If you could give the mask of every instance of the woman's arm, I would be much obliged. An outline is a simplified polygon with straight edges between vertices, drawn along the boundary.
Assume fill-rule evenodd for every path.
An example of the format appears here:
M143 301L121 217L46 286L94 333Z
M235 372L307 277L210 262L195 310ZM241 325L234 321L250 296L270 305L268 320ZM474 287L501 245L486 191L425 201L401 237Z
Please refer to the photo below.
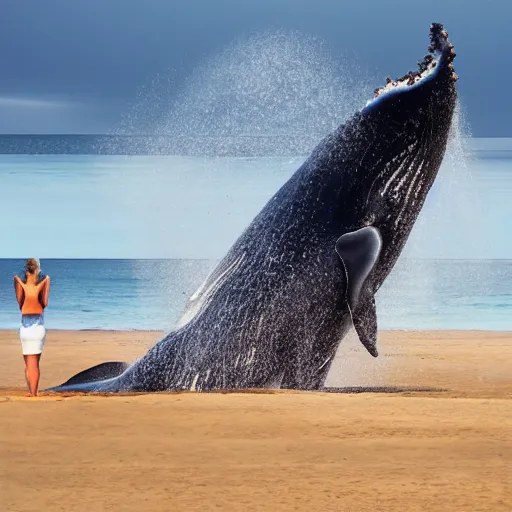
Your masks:
M20 310L21 310L24 302L24 290L20 280L18 276L14 276L14 285L17 302L18 302Z
M50 277L46 276L43 283L42 288L40 295L40 299L42 307L45 308L48 306L49 299L50 285Z

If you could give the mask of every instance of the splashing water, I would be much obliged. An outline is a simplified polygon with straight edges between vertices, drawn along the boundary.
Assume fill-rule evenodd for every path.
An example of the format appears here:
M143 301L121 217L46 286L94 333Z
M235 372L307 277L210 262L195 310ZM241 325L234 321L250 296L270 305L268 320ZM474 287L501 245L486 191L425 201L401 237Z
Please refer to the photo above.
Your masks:
M475 256L467 253L470 242L470 252L476 255L479 251L478 240L474 236L474 229L478 229L481 217L478 211L478 191L470 171L469 161L474 157L468 143L471 136L461 103L458 101L453 119L448 143L442 165L414 228L404 255L413 258L470 258ZM465 247L465 254L459 251L460 247Z
M303 139L306 144L313 142L345 120L367 95L354 81L354 72L348 73L331 59L318 40L293 33L266 33L244 41L238 41L197 72L191 81L189 90L176 101L178 123L172 118L167 121L164 131L174 133L178 130L183 130L182 120L186 118L188 122L184 129L194 134L230 136L235 135L292 135L309 138Z
M164 145L167 153L219 156L224 154L274 156L307 154L318 142L364 104L372 90L367 75L348 57L342 57L343 65L335 61L320 40L294 32L266 32L232 43L218 55L196 68L180 92L174 95L173 79L170 74L157 76L140 92L138 100L116 132L120 134L148 130L147 144L158 146L160 153Z

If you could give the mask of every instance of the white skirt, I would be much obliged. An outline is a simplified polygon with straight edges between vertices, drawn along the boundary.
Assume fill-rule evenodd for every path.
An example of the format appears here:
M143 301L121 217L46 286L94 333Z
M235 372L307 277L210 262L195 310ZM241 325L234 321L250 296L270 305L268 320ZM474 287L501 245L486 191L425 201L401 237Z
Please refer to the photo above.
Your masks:
M42 318L36 319L29 319L23 318L22 325L19 330L20 341L21 341L23 355L33 355L42 353L45 341L46 333L46 329L42 321ZM34 317L37 315L29 315ZM24 315L26 318L28 315Z

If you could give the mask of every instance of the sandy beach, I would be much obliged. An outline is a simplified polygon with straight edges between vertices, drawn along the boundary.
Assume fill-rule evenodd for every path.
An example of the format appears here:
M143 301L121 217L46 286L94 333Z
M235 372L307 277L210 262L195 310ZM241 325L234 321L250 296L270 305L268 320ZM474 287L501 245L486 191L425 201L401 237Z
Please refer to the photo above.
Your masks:
M223 510L230 511L315 510L350 511L512 511L512 366L512 333L443 331L380 333L380 358L372 359L352 336L348 338L339 351L326 385L369 393L300 392L186 393L120 395L110 396L42 393L38 399L26 398L21 352L16 331L0 331L0 509L12 511L50 510L55 511ZM161 336L159 332L49 331L41 365L41 389L61 383L82 369L107 360L135 360Z

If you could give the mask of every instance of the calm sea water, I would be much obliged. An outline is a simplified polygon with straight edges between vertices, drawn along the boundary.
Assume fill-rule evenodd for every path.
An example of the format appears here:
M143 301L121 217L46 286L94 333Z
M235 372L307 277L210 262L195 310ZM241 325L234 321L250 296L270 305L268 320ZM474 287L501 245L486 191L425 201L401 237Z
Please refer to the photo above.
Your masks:
M170 329L180 314L188 298L197 288L216 262L207 260L56 260L42 260L43 269L52 276L51 303L45 314L47 326L58 329ZM512 330L512 261L475 260L471 261L445 260L416 260L402 259L377 295L377 306L380 328L387 329L470 329ZM22 267L23 260L0 260L0 328L17 328L19 324L19 311L15 302L12 275Z
M264 204L301 163L305 157L231 157L171 156L57 155L0 155L2 235L0 245L0 328L16 328L20 319L14 298L12 275L20 270L24 257L41 257L44 271L52 276L51 304L46 313L48 327L54 328L139 329L170 329L188 298ZM512 329L512 140L471 140L469 153L458 140L452 142L441 170L397 267L377 296L380 328Z

